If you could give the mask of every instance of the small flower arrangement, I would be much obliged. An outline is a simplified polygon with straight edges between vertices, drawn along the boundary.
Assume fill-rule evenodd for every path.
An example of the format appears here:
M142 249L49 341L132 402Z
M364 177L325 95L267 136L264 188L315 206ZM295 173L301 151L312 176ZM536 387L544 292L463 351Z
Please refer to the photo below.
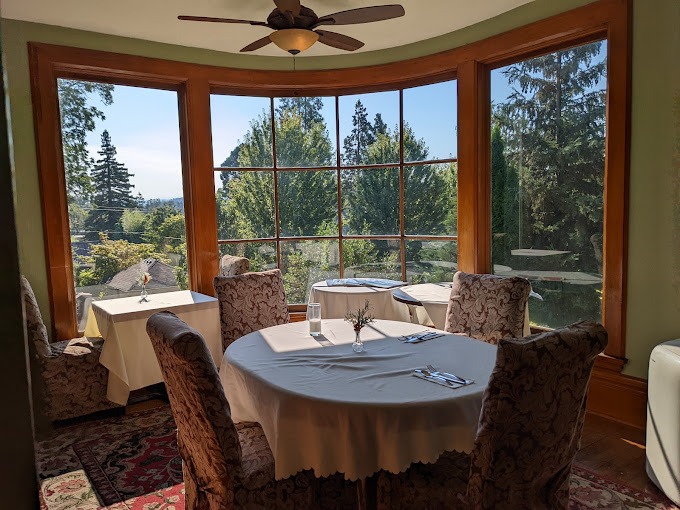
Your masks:
M370 305L369 301L366 300L364 305L355 312L349 312L345 315L344 320L352 324L354 330L359 331L365 326L375 321L374 316L369 313Z
M148 297L148 293L146 287L152 279L152 277L148 272L144 272L139 276L138 281L142 287L141 294L140 303L149 301Z
M140 282L142 286L142 287L146 287L147 284L152 280L152 276L147 272L144 272L140 277Z

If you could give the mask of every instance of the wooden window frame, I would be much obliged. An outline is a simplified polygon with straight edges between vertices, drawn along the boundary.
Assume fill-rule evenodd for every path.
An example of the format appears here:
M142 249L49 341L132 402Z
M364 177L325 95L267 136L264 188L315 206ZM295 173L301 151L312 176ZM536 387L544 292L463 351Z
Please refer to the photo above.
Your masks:
M335 125L335 164L326 166L292 167L279 166L276 157L276 121L275 100L279 96L270 96L269 108L273 161L273 167L214 167L215 173L224 172L272 172L274 183L274 215L275 235L271 237L244 239L246 238L218 239L218 245L267 242L275 244L277 265L281 268L281 242L328 240L338 241L339 257L339 277L344 278L343 249L343 240L359 239L371 241L378 240L390 240L399 241L399 249L401 264L400 276L403 282L407 280L406 265L406 241L433 241L458 242L457 234L445 235L405 234L405 188L404 169L421 166L457 163L457 157L416 161L404 161L403 115L404 107L403 94L405 87L401 88L388 90L400 94L398 103L400 132L399 141L399 161L387 163L356 165L346 165L342 163L341 140L339 126L340 112L338 95L325 97L334 99ZM283 236L280 231L280 222L277 177L281 172L297 172L299 171L336 171L338 204L337 215L338 234L326 236L311 235L299 236ZM343 234L343 198L341 175L343 171L381 170L394 169L398 170L399 189L399 232L392 234ZM305 311L306 305L297 303L288 303L291 312ZM455 81L455 78L450 78L446 81Z
M345 95L398 89L453 79L458 79L458 261L462 271L490 272L490 70L501 65L598 39L607 39L607 137L605 151L605 210L604 215L603 322L610 334L605 367L620 371L625 359L628 176L629 167L631 68L631 0L603 0L473 43L433 55L387 64L335 70L297 71L270 71L227 68L29 42L31 82L52 324L53 339L67 339L76 334L75 301L56 80L64 78L177 90L179 98L190 288L213 295L212 278L217 272L217 232L214 226L215 211L210 108L210 93L273 97Z

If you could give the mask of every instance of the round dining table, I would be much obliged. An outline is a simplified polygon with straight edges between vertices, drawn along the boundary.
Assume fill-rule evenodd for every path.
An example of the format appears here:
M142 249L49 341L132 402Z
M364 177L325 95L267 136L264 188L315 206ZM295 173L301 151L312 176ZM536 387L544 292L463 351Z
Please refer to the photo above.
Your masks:
M324 319L322 323L322 335L315 337L309 335L307 322L297 322L266 328L239 338L227 348L220 370L220 376L235 422L253 421L261 424L274 456L276 479L285 478L304 469L313 469L316 476L327 476L340 471L349 480L366 479L381 469L396 473L403 471L413 462L434 462L443 451L470 452L474 442L483 394L495 362L496 346L464 336L438 332L442 336L418 343L404 343L399 337L424 331L422 325L380 319L362 329L365 352L355 353L351 346L355 334L350 324L338 319ZM430 363L437 369L475 381L467 386L447 387L414 376L414 369L424 369Z

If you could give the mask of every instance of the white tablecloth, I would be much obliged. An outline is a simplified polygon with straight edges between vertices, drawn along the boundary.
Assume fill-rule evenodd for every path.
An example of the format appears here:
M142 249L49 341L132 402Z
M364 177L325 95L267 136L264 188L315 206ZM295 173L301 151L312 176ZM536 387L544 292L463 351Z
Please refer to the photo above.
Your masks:
M425 325L433 326L438 329L443 329L446 321L446 315L452 287L443 285L430 283L402 287L401 290L413 298L421 302L424 310L420 310L417 306L416 311L418 322ZM525 318L523 335L526 336L530 334L529 307L528 302L525 311Z
M322 336L315 338L308 335L308 322L299 322L267 328L240 338L227 348L220 372L220 376L235 420L260 422L275 457L275 475L278 480L310 467L320 477L340 471L350 480L370 476L381 468L396 473L417 461L434 462L443 451L471 451L476 433L483 392L495 362L496 346L466 337L447 334L440 338L416 344L404 344L395 337L423 330L422 325L380 320L362 330L365 347L364 353L353 353L351 346L354 336L351 325L341 320L322 320ZM445 387L414 377L412 371L429 363L442 370L475 380L474 384L456 389Z
M217 365L221 363L223 355L220 331L218 305L216 298L190 291L179 291L167 293L149 294L149 302L140 303L138 297L112 299L93 302L88 313L85 335L95 337L100 336L105 339L99 362L109 370L107 399L122 405L126 405L130 391L164 381L150 340L146 332L146 320L157 311L167 310L171 311L203 335Z
M391 289L360 286L337 286L327 287L325 280L314 284L311 288L309 302L321 303L321 316L325 319L343 318L348 311L354 311L363 306L367 299L370 304L370 312L375 318L410 322L410 316L407 306L392 299Z

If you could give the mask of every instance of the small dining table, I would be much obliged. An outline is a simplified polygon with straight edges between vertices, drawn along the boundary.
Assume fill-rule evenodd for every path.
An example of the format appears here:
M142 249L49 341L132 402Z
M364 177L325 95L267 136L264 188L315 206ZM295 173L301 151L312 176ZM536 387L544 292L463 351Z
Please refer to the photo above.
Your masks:
M220 376L235 422L254 421L261 424L274 456L276 479L285 478L305 469L313 469L316 476L326 476L339 472L348 480L366 479L382 469L395 473L403 471L413 462L433 462L445 451L470 452L473 446L484 391L495 362L496 346L467 337L440 332L440 337L419 343L404 343L399 337L422 331L423 325L394 321L378 320L362 329L365 352L355 353L351 346L354 336L352 325L342 320L326 319L322 321L322 335L310 337L308 322L304 321L265 328L236 340L226 350L220 370ZM454 388L442 386L413 376L414 369L424 368L431 363L439 370L474 380L474 384Z
M392 288L375 287L366 285L352 286L328 286L326 281L321 281L313 284L310 291L309 302L321 303L321 318L326 319L343 318L348 311L355 311L369 301L370 311L373 316L379 319L410 321L409 310L407 306L392 300ZM365 280L356 277L356 281Z

